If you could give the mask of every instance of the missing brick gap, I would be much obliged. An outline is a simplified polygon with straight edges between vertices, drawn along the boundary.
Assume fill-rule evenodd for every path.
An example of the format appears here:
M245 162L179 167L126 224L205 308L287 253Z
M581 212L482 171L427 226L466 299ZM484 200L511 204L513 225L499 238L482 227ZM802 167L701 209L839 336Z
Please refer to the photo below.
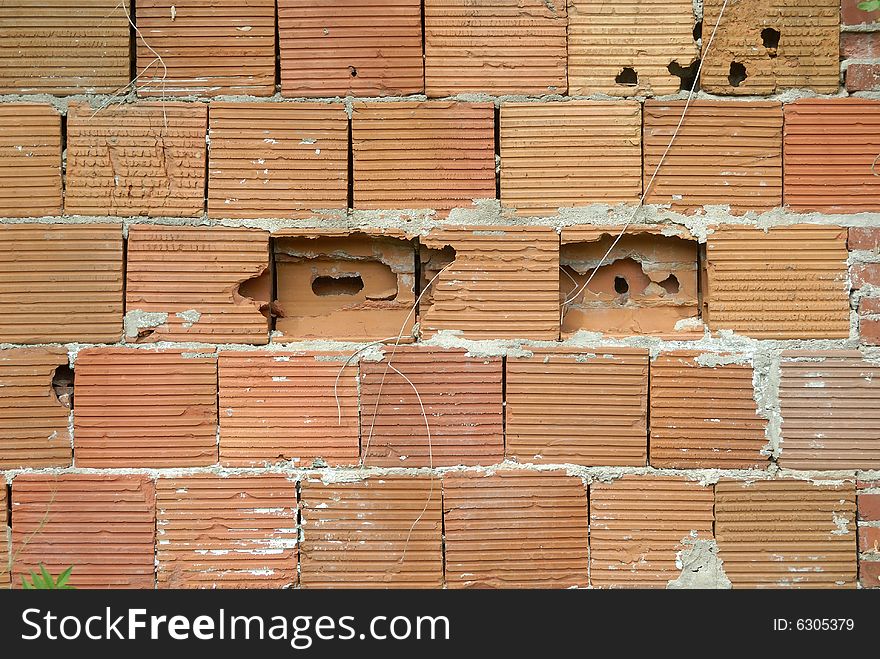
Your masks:
M51 383L54 395L60 404L69 409L73 407L74 383L74 371L69 365L65 364L57 367L54 372Z
M335 274L314 277L312 281L311 286L313 293L318 296L342 296L346 295L353 296L363 290L364 286L363 278L359 275L351 274L333 273Z
M637 73L633 67L623 67L615 78L616 84L634 87L638 85L638 77Z
M280 26L278 0L275 0L275 14L274 18L275 36L274 48L275 52L275 68L274 72L275 80L275 87L276 93L280 93L282 86L281 72L280 35Z
M763 45L768 51L769 57L773 58L777 57L780 38L780 31L773 28L764 28L761 32L761 36Z
M304 540L304 531L302 509L303 505L302 494L302 481L295 481L296 505L296 517L297 539L299 547L299 551L301 554ZM296 583L293 587L299 588L301 585L302 560L297 560L297 574Z
M501 199L501 163L500 140L500 107L496 106L494 109L494 143L495 165L495 199Z
M269 266L270 289L269 304L267 309L268 315L268 329L270 337L275 328L276 314L273 301L277 299L277 271L275 267L274 252L274 238L270 236L268 242L268 252L267 259Z
M130 80L129 85L132 85L136 79L138 74L137 65L137 49L138 37L136 27L136 0L128 0L128 11L130 16L129 25L129 58Z
M434 304L434 295L440 283L440 272L452 264L456 258L455 249L449 245L445 245L439 248L434 248L421 245L419 249L420 275L418 288L420 297L417 313L419 314L421 329L424 330L424 318L429 315Z
M675 59L666 67L670 74L679 77L680 81L679 89L682 91L690 91L692 88L695 92L700 90L699 82L697 76L700 66L701 60L698 58L692 61L687 67L682 67Z
M730 63L728 79L729 83L732 87L738 87L749 77L745 65L739 62L734 61Z
M693 38L695 42L700 42L702 39L702 35L703 21L699 19L695 24L693 30Z

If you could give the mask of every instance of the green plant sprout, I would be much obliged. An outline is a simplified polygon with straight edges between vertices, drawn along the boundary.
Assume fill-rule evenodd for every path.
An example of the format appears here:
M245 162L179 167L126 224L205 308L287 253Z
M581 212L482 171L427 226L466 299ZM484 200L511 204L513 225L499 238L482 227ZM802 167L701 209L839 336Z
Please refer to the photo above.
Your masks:
M880 0L865 0L857 5L858 8L864 11L870 12L875 10L880 9Z
M30 571L31 580L29 583L27 577L22 576L22 583L23 589L28 590L70 589L76 589L67 584L74 566L69 567L56 578L51 575L41 562L39 565L40 574Z

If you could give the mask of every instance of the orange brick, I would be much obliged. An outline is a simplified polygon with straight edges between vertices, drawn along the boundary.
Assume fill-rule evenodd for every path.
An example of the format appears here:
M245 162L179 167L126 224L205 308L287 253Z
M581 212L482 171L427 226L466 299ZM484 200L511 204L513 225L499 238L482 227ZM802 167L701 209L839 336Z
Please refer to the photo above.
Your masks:
M159 478L156 483L157 529L157 575L159 588L291 588L297 581L297 503L295 483L283 476L270 474L230 477L204 474L178 478Z
M0 217L36 217L52 215L60 215L62 203L61 152L61 117L58 111L50 105L31 103L10 103L0 105Z
M501 471L496 473L452 472L443 476L446 581L449 588L563 588L587 586L588 562L587 490L580 478L548 472Z
M0 514L0 589L6 589L10 587L11 583L10 565L11 561L11 557L9 553L9 538L10 530L7 524L7 519ZM0 475L0 511L6 511L8 506L7 493L7 483L4 476Z
M190 353L179 350L156 350L113 348L93 348L80 351L76 361L74 444L77 466L103 468L148 467L156 468L205 466L217 463L217 360L214 354Z
M12 495L13 514L12 549L14 558L13 583L20 588L22 579L42 563L54 577L72 566L73 570L68 584L76 588L153 589L155 585L154 566L155 524L155 490L153 482L144 476L124 475L73 474L53 475L21 474L15 480Z

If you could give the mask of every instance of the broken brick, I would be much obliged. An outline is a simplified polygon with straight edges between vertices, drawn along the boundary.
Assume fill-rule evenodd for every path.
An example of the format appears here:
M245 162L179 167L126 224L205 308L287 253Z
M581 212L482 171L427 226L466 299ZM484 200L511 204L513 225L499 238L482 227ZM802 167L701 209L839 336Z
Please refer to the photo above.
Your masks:
M495 95L516 94L563 94L567 91L566 70L567 50L566 41L567 21L566 2L548 0L462 0L424 0L425 89L429 97L450 96L466 92L487 92Z
M298 97L369 96L402 96L424 92L424 81L420 0L337 0L330 5L308 0L278 0L278 29L282 95Z
M123 238L121 225L105 224L0 224L0 268L4 273L0 285L0 342L18 343L117 342L122 334L123 284Z
M73 568L68 584L76 588L94 588L151 589L155 588L154 565L155 535L155 491L153 482L145 476L94 474L23 474L16 477L12 494L13 520L12 534L13 584L20 588L22 578L43 564L52 576L58 576L69 567Z
M243 228L134 225L130 227L127 249L127 272L125 334L128 342L182 341L227 342L263 344L268 341L268 307L271 296L271 279L269 273L269 240L267 231Z
M471 357L461 350L387 346L381 361L363 359L360 364L360 414L363 461L370 466L435 467L441 466L494 464L502 461L504 449L503 430L502 361L500 357Z
M11 586L11 556L9 552L9 542L10 530L8 526L8 516L0 513L0 590L7 589ZM0 474L0 511L6 512L8 509L7 490L8 486L4 476Z
M251 466L289 460L299 465L308 465L318 460L332 466L357 464L359 456L357 363L345 364L351 353L235 352L222 352L219 358L220 462L229 466Z
M67 117L67 160L65 198L65 213L81 215L199 216L204 210L207 108L204 104L163 102L111 106L96 110L87 104L71 103Z
M847 68L845 74L845 84L847 91L851 92L868 91L875 91L880 90L880 64L873 64L851 63Z
M206 466L218 461L217 432L217 359L214 353L188 353L177 349L157 350L107 347L82 350L77 356L75 389L74 446L77 466L100 468L157 468Z
M443 498L445 541L446 581L449 588L555 588L586 587L588 576L588 524L586 487L580 478L549 472L498 471L493 473L475 472L450 472L443 476Z
M61 114L51 105L32 103L10 103L0 105L0 217L33 217L60 215L62 204L62 159Z
M297 507L296 484L283 476L268 474L233 477L201 474L176 478L161 478L156 481L157 533L156 568L159 588L286 588L295 585L297 578Z
M442 492L440 480L431 476L381 476L350 482L324 481L315 475L302 481L300 502L303 536L300 552L301 586L308 588L441 588L443 581L442 524Z
M508 355L506 363L506 457L524 463L569 463L590 466L646 466L647 443L648 355L646 350L621 348L603 349L595 354L547 349L530 349L530 356Z

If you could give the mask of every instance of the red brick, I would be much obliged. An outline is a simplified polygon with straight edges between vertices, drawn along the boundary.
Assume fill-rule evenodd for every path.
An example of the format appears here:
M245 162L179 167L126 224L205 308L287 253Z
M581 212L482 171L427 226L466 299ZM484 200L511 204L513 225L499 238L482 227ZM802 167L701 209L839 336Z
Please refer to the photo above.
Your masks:
M869 480L865 480L857 479L857 489L862 490L876 488L880 488L880 480L873 481Z
M869 264L860 264L852 266L850 273L853 288L858 289L866 285L880 286L880 264L871 263Z
M848 26L854 25L869 24L880 20L880 10L868 12L858 8L858 5L865 0L841 0L841 24Z
M849 65L846 70L845 79L846 89L851 92L864 91L872 91L880 89L880 64L859 64L854 63Z
M880 521L880 494L859 494L858 501L859 519L863 521Z
M865 553L880 554L880 527L862 526L858 527L859 547L859 551Z
M880 314L880 297L868 297L860 300L859 305L859 312L864 315L869 315Z
M862 560L859 565L860 581L862 586L866 588L876 588L880 587L880 561L866 561Z
M880 345L880 320L862 317L859 322L861 342L867 345Z
M852 58L863 59L880 58L880 31L877 32L842 32L840 36L841 38L841 55L842 59Z
M880 229L871 227L850 227L848 231L847 246L850 251L860 250L880 250Z

